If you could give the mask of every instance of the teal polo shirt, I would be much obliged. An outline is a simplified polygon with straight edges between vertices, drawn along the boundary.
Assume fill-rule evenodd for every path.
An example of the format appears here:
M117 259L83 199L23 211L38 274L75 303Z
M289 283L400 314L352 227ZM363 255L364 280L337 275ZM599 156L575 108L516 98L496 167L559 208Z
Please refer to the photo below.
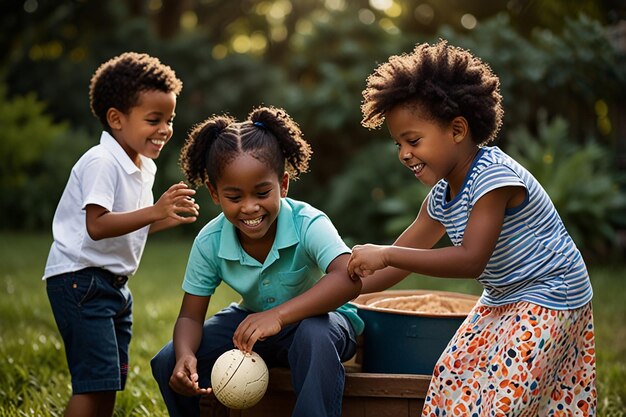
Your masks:
M330 263L339 255L350 252L330 220L323 212L306 203L288 198L282 198L277 220L277 231L273 245L263 264L247 254L242 247L237 236L235 227L221 214L208 223L199 233L193 243L182 287L185 292L198 296L211 296L222 281L235 290L242 298L241 307L256 312L268 310L307 291L324 275ZM364 325L352 304L345 304L336 310L348 317L357 335L362 332Z

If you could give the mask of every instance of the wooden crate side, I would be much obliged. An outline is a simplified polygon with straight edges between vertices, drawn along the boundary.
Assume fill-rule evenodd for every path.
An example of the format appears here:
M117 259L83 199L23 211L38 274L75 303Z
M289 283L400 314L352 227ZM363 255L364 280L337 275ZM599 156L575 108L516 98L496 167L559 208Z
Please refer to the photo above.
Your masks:
M424 399L427 391L430 380L430 376L424 375L402 374L384 374L362 373L350 373L346 375L346 383L343 396L370 397L401 398L415 398Z
M375 374L356 372L347 372L342 411L342 417L405 417L419 415L421 411L430 379L428 375L388 374ZM291 375L289 370L285 368L275 368L270 371L268 391L261 401L255 406L245 410L230 410L229 417L290 417L296 399L291 383Z

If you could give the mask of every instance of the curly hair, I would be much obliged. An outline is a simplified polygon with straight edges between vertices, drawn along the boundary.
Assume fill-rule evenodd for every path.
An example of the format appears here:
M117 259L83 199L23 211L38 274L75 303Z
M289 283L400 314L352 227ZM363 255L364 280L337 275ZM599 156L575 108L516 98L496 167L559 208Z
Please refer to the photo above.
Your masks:
M192 128L181 151L179 161L182 170L189 183L199 187L209 183L215 187L226 165L239 155L247 153L266 164L280 177L286 170L292 179L297 179L301 173L306 172L312 152L310 145L304 139L298 125L283 109L272 107L260 107L251 111L246 120L238 123L233 117L225 114L212 116Z
M159 60L144 53L126 52L107 61L98 67L91 79L89 90L90 109L94 116L99 119L105 130L110 131L107 120L107 111L111 108L115 108L125 113L138 104L139 93L154 90L179 95L182 88L182 82L176 77L175 73L169 66L162 64Z
M458 116L465 117L468 122L473 139L479 146L494 140L501 126L503 117L502 98L499 91L500 84L499 79L486 64L466 50L449 45L444 39L433 45L419 43L411 53L391 56L388 61L378 66L367 79L366 89L362 93L364 99L361 106L363 126L372 129L380 127L384 121L386 112L398 105L413 105L426 112L430 119L443 123L448 123Z

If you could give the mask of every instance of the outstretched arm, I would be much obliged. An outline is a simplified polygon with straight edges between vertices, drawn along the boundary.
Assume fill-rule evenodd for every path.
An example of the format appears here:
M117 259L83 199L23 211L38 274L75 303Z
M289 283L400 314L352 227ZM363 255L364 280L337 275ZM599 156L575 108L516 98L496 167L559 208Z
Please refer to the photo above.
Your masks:
M330 264L325 275L312 287L302 294L282 304L264 312L249 315L239 326L233 335L233 341L236 347L246 352L250 352L257 340L277 334L284 326L294 323L306 318L332 311L358 295L361 287L360 279L354 280L350 279L347 273L347 264L350 254L343 254L334 259Z
M504 187L489 192L478 200L471 212L464 235L463 242L460 246L456 246L433 249L422 249L413 247L366 245L355 247L349 263L349 273L365 278L386 267L391 267L431 276L457 278L468 278L480 276L487 264L492 254L501 231L507 205L520 191L520 187Z
M441 239L445 232L443 226L438 222L432 219L427 213L428 197L424 201L416 219L396 240L392 246L420 249L430 249ZM376 271L363 280L361 294L382 291L396 284L406 277L411 271L398 268L391 266ZM357 265L353 255L349 263L349 269ZM359 277L353 270L350 272L351 276ZM357 245L353 250L363 247Z
M199 207L191 197L195 194L195 190L188 188L186 184L181 182L170 187L154 205L136 210L124 212L111 212L98 205L92 204L86 205L86 225L90 238L96 240L124 235L152 224L155 228L151 227L151 232L184 223L191 223L197 219ZM190 217L180 215L184 214Z

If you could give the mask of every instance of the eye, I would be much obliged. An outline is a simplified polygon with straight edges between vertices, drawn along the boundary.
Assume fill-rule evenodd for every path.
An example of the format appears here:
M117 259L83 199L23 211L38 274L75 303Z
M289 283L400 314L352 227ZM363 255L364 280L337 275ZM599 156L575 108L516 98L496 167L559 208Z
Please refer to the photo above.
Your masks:
M412 139L407 141L411 146L415 146L420 140L422 138L415 138L417 139Z
M271 191L272 190L268 190L266 191L262 191L257 193L258 197L263 198L264 198L268 197Z
M241 197L239 196L227 196L226 194L225 198L230 201L235 203L239 201L240 201Z
M157 125L159 122L159 120L157 119L146 119L147 122L152 125Z

